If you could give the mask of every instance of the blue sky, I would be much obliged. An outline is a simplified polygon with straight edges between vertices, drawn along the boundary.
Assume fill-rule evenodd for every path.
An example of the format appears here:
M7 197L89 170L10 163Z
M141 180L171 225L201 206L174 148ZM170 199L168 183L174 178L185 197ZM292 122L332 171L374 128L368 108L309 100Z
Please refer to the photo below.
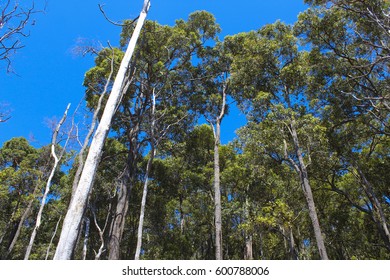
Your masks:
M31 36L23 40L26 47L13 56L13 68L17 74L7 74L3 64L0 64L0 104L5 103L12 112L12 118L5 123L0 123L0 146L6 141L14 137L24 136L28 139L35 139L32 144L37 147L50 143L51 131L48 127L45 120L55 117L59 119L62 115L68 103L72 103L73 110L84 96L84 89L82 85L84 74L93 64L93 57L84 57L73 55L72 50L80 39L89 42L101 42L104 46L108 40L114 46L118 44L120 27L114 26L106 21L98 9L98 4L105 4L105 10L110 18L117 21L137 17L144 0L71 0L65 1L47 0L48 4L45 14L40 14L35 17L36 23L31 29ZM227 0L151 0L152 6L148 15L148 19L155 20L162 24L172 25L176 19L182 18L186 19L191 12L198 10L206 10L214 14L222 29L221 38L225 36L256 29L268 23L272 23L279 19L287 23L294 23L299 13L306 9L302 0L243 0L239 1ZM234 138L234 131L245 123L244 118L237 110L232 110L229 116L223 121L222 132L222 142L226 143ZM37 6L45 0L36 0Z

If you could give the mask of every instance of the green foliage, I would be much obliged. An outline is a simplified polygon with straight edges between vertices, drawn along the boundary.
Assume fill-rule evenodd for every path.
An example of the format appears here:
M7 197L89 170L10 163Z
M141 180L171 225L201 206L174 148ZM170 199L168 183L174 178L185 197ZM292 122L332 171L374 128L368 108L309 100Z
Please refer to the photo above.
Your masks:
M390 51L388 45L388 1L311 1L307 0L310 9L299 15L297 23L293 26L278 22L261 27L257 30L228 36L222 42L217 37L221 30L213 15L204 11L193 12L186 20L178 19L172 27L153 21L146 21L135 52L135 58L129 68L121 102L104 149L85 216L90 221L86 257L93 260L103 243L102 259L108 259L108 247L115 218L123 216L120 250L121 258L131 260L134 256L145 172L152 145L157 148L150 174L143 236L142 259L215 259L214 199L213 195L215 135L212 128L223 108L227 115L230 104L222 108L224 91L234 100L248 119L247 124L237 130L237 138L219 148L220 160L224 259L319 259L315 236L305 194L302 190L303 172L310 184L330 259L390 259L390 242L386 239L385 226L390 227L390 183L389 96L388 60ZM20 223L21 231L9 259L23 258L39 206L39 200L52 164L49 146L34 149L25 138L15 138L4 143L0 151L0 256L4 258ZM78 163L76 158L71 168L60 168L55 174L50 195L32 253L31 259L44 259L56 225L66 212ZM94 113L102 94L108 94L134 26L125 20L118 48L103 48L95 58L95 65L84 74L87 107ZM83 221L74 255L75 260L83 258L83 239L87 229ZM116 213L124 185L129 194L121 214ZM252 246L253 256L247 256L247 246ZM31 203L31 213L21 221ZM56 234L49 258L58 239Z

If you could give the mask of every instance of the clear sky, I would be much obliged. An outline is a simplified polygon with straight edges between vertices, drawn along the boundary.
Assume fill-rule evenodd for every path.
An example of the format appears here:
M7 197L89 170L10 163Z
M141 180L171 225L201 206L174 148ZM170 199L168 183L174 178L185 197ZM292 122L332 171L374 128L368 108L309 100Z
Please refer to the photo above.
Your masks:
M5 64L0 64L0 104L5 102L12 111L12 118L5 123L0 123L0 146L6 141L12 138L21 136L35 140L32 144L38 147L50 143L51 131L48 127L45 120L55 117L60 119L68 103L72 103L73 110L84 96L84 89L82 85L84 74L93 64L93 57L84 57L76 56L71 52L80 39L91 42L101 42L104 46L108 40L114 46L118 44L120 28L111 24L105 20L98 8L98 4L105 4L105 10L111 19L117 21L136 17L141 9L143 0L72 0L65 1L53 0L47 0L46 14L40 14L35 17L36 23L31 29L31 35L23 41L26 47L13 56L13 68L17 74L7 74L4 68ZM206 10L214 14L222 29L221 38L225 36L256 29L268 23L272 23L279 19L287 23L294 23L299 13L306 9L302 0L243 0L239 1L227 0L151 0L152 6L148 15L148 19L155 20L162 24L172 25L176 19L182 18L186 19L191 12L198 10ZM237 110L233 110L229 116L223 121L222 132L222 142L226 143L234 138L234 131L245 123L244 118ZM36 0L37 6L45 0Z

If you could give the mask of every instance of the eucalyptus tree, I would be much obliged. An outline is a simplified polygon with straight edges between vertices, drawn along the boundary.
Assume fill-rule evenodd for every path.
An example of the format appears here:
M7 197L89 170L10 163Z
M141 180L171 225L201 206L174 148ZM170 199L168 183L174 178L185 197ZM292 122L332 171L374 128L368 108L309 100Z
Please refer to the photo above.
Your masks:
M9 241L4 251L2 249L2 258L8 258L12 251L19 236L25 221L30 214L33 207L34 196L37 192L42 173L37 170L34 166L34 161L38 155L37 151L30 145L26 139L22 138L15 138L5 142L0 151L1 168L0 177L2 207L2 235L0 241L1 246L6 236Z
M51 170L51 165L48 160L50 157L50 147L47 146L37 149L31 146L25 138L14 138L4 143L0 150L0 199L2 207L0 214L0 250L2 258L9 259L18 259L23 258L23 251L25 251L27 246L24 241L28 239L32 229L30 225L36 222L34 214L38 212L39 207L38 202L46 186L45 182L49 177ZM55 203L49 199L46 202L51 217L43 215L44 223L43 227L48 230L52 224L48 222L51 218L57 218L56 211L60 211L58 207L62 202ZM57 172L52 178L52 194L54 198L60 196L59 186L63 173ZM44 237L41 238L37 251L41 251L47 243ZM37 252L33 258L43 258L42 252ZM21 242L21 237L23 237L23 242Z
M199 51L198 55L200 60L196 68L194 69L195 77L193 84L195 95L198 100L196 105L199 111L210 125L213 131L215 141L214 142L214 193L215 215L215 238L216 260L223 259L222 216L221 193L221 185L220 158L219 151L221 143L221 124L223 119L228 113L228 100L230 88L229 75L230 77L230 60L226 53L223 43L215 39L214 46L207 46Z
M316 120L310 113L306 95L306 54L298 50L297 40L294 36L292 27L279 22L266 26L257 31L226 38L225 43L230 49L233 61L231 75L234 86L236 90L235 97L243 110L247 110L251 121L247 127L260 134L267 133L261 123L265 121L272 123L275 135L267 138L277 145L277 150L271 149L268 153L272 156L277 156L295 170L299 177L308 209L320 258L328 260L324 239L318 217L308 171L311 153L314 147L310 148L313 128L304 124ZM265 145L260 140L259 145ZM299 133L301 129L305 134Z
M122 94L122 89L127 71L141 30L150 7L150 0L145 0L133 34L119 69L112 88L111 93L106 105L98 127L93 138L78 186L74 194L66 216L65 217L61 233L60 239L58 243L54 259L70 259L75 245L84 210L85 210L88 196L92 188L93 181L99 160L101 156L103 146L111 125L112 118L115 112Z
M136 258L139 258L142 238L142 218L144 210L151 166L159 145L167 139L171 139L180 135L191 126L195 110L190 107L192 97L190 93L192 88L190 84L192 77L193 60L197 53L209 39L214 38L217 30L213 17L208 12L195 12L189 16L188 21L178 20L174 26L164 26L152 21L146 21L144 28L140 35L140 39L135 52L136 59L130 66L129 76L123 89L124 93L113 121L112 129L116 138L128 148L128 158L117 197L116 212L110 228L111 235L108 247L110 259L119 259L119 246L124 229L125 218L127 214L130 192L133 186L139 178L140 171L137 165L141 162L144 151L148 151L150 155L147 170L144 174L144 197L141 203L138 249ZM113 52L105 48L99 54L95 61L97 65L87 72L84 83L87 87L87 99L89 107L95 108L107 78L110 67L108 56ZM130 24L125 24L121 36L121 45L125 46L134 29ZM120 49L113 49L115 56L115 66L122 55Z
M373 1L351 1L336 0L332 1L307 1L313 7L300 15L295 30L304 43L310 44L312 48L309 55L310 71L309 88L310 98L320 108L321 116L327 123L330 142L339 159L339 170L343 170L355 179L357 188L341 188L336 185L337 180L330 181L331 188L346 198L348 202L367 214L376 226L385 246L389 249L389 217L386 213L388 205L386 191L383 191L382 183L375 174L381 171L381 167L375 164L381 157L385 163L388 156L382 158L383 148L388 145L389 127L389 74L388 70L389 52L389 33L387 28L389 24L389 5L388 1L377 0ZM363 202L359 198L364 197Z

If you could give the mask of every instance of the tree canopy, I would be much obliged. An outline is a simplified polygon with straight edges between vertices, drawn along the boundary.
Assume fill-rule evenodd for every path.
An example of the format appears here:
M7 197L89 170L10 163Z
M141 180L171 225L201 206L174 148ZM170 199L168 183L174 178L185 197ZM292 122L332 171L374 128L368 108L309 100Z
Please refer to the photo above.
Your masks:
M72 253L73 259L295 259L390 259L390 203L389 58L389 1L307 0L308 8L292 26L279 21L248 32L219 37L221 29L213 15L205 11L198 11L170 26L146 19L121 88L121 98L115 112L78 230L77 240ZM29 259L52 259L62 228L62 223L75 192L74 185L80 178L79 172L88 151L89 141L87 136L84 148L65 149L64 140L37 149L24 138L12 138L0 148L0 254L2 259L23 259L32 234L51 170L55 170L39 229ZM96 53L93 67L86 72L84 80L86 106L95 119L90 132L100 120L127 44L134 31L134 22L124 21L118 45L103 48ZM225 144L221 143L224 117L236 106L246 118L248 123L238 129L236 138ZM53 147L64 151L58 168L50 157ZM62 127L62 134L81 142L79 134Z

